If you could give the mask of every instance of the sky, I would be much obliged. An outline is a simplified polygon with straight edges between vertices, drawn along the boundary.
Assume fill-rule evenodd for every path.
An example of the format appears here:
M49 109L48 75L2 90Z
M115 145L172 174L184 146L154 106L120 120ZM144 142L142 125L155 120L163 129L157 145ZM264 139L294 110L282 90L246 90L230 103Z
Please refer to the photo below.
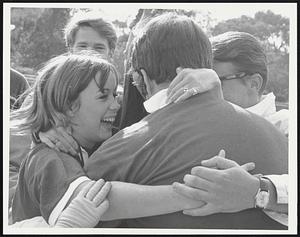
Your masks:
M139 3L121 3L115 4L108 3L104 4L98 4L97 7L99 6L106 16L112 20L117 19L121 21L127 20L128 16L134 16L139 8L174 8L190 10L196 10L201 11L205 13L210 12L212 18L214 18L218 21L227 20L227 19L240 17L242 15L252 16L253 17L256 12L261 11L265 11L270 10L276 14L279 14L283 16L288 17L292 7L296 7L297 6L290 3L166 3L162 4L152 3L147 3L143 4ZM95 7L97 5L90 5L91 7Z
M108 19L112 20L112 21L117 19L121 21L125 21L130 16L134 17L136 15L138 8L170 8L192 10L201 11L205 13L210 12L212 18L217 20L217 22L228 19L240 17L241 15L245 15L253 17L256 12L261 11L265 11L270 10L276 14L279 14L286 17L289 17L291 12L297 7L297 3L229 3L160 3L60 3L56 2L57 3L9 3L9 5L16 7L40 7L83 8L90 8L101 9Z

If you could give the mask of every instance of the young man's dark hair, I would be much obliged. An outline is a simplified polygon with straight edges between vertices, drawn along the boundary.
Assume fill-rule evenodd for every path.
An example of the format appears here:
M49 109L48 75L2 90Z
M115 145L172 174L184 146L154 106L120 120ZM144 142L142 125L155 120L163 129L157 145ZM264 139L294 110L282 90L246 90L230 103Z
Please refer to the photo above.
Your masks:
M211 38L211 42L212 44L214 61L225 62L230 62L234 64L240 71L250 74L259 73L263 80L261 87L259 90L259 94L261 95L265 88L268 76L267 61L266 53L264 49L260 43L255 37L248 33L242 32L237 32L231 31Z
M133 70L145 70L149 77L158 84L171 81L176 75L176 70L177 66L195 68L212 68L212 55L211 46L209 40L200 27L192 20L185 16L180 16L175 13L166 13L149 20L147 19L140 24L143 26L136 29L137 36L133 42L132 57L132 63ZM143 107L143 99L136 89L131 85L132 81L128 77L125 81L125 93L124 97L121 124L120 127L123 128L137 122L148 114ZM169 49L175 49L170 51Z
M107 39L110 51L114 51L116 47L117 37L116 32L112 24L108 21L102 18L94 12L90 12L86 13L76 13L70 20L66 26L64 30L64 34L66 45L68 48L72 48L75 42L75 37L77 32L80 28L85 26L90 27L94 30L100 35L106 39Z
M154 18L147 23L136 39L133 50L132 57L132 65L135 70L144 69L151 80L153 80L158 84L165 82L170 82L176 75L176 68L180 66L182 67L199 68L212 68L212 54L210 41L199 26L192 20L186 16L182 16L172 13L168 13Z

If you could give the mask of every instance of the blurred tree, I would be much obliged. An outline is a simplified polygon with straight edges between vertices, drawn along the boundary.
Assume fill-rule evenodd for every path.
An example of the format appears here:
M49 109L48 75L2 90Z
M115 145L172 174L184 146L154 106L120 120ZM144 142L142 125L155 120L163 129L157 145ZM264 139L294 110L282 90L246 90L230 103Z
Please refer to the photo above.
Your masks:
M15 28L11 33L11 38L12 42L11 53L12 65L19 67L34 68L52 57L65 52L66 50L63 38L63 29L69 17L69 13L70 9L57 8L35 9L26 8L22 9L18 8L19 9L12 9L12 22L15 26Z
M118 39L116 47L113 58L113 62L117 69L120 75L120 84L123 84L124 66L125 57L124 52L128 38L129 35L126 32L118 37Z
M209 12L200 12L192 10L174 9L139 9L133 21L129 23L118 20L113 21L117 31L118 37L118 41L113 60L120 74L123 75L124 71L124 62L125 58L124 53L130 30L140 18L142 14L150 18L166 12L176 12L190 17L200 24L208 36L215 35L229 31L242 31L250 33L257 37L264 44L268 58L269 64L269 81L265 91L274 91L278 100L288 101L288 83L289 73L288 69L289 49L289 20L270 11L264 12L257 12L254 17L243 16L215 24L216 20L212 18ZM11 31L11 63L13 67L24 73L34 74L34 68L52 57L66 51L63 36L63 28L70 16L79 10L84 11L90 11L90 9L39 8L12 8L11 13L11 24L15 25L15 29ZM100 13L102 9L98 9Z
M36 18L40 16L43 10L44 9L32 8L11 8L11 23L15 26L13 30L11 30L11 67L18 68L22 67L24 62L25 55L25 51L26 51L29 38L34 29L35 25ZM19 70L22 71L24 70Z
M230 19L219 23L212 29L212 34L217 35L229 31L240 31L250 33L259 39L265 47L268 60L269 76L268 83L266 87L266 92L273 91L278 101L288 101L289 73L289 19L273 13L273 12L269 10L266 12L257 12L254 17L242 16L239 18Z

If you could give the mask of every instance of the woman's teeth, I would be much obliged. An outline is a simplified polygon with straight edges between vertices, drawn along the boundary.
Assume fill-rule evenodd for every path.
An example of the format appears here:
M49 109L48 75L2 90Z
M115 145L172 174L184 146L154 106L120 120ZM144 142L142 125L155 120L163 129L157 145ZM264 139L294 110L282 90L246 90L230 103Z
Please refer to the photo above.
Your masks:
M112 124L113 123L115 119L113 118L104 118L106 119L102 119L101 122Z

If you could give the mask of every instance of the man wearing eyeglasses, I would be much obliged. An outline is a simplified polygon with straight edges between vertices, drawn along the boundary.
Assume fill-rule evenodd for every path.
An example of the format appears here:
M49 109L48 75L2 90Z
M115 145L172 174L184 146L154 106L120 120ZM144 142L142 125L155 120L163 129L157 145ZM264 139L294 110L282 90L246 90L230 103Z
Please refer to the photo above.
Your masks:
M241 32L227 32L211 39L214 55L214 69L218 75L221 81L223 93L225 99L265 118L278 127L283 132L288 136L288 110L283 110L276 112L275 97L273 93L263 95L268 77L267 60L265 52L263 48L256 38L247 33Z

